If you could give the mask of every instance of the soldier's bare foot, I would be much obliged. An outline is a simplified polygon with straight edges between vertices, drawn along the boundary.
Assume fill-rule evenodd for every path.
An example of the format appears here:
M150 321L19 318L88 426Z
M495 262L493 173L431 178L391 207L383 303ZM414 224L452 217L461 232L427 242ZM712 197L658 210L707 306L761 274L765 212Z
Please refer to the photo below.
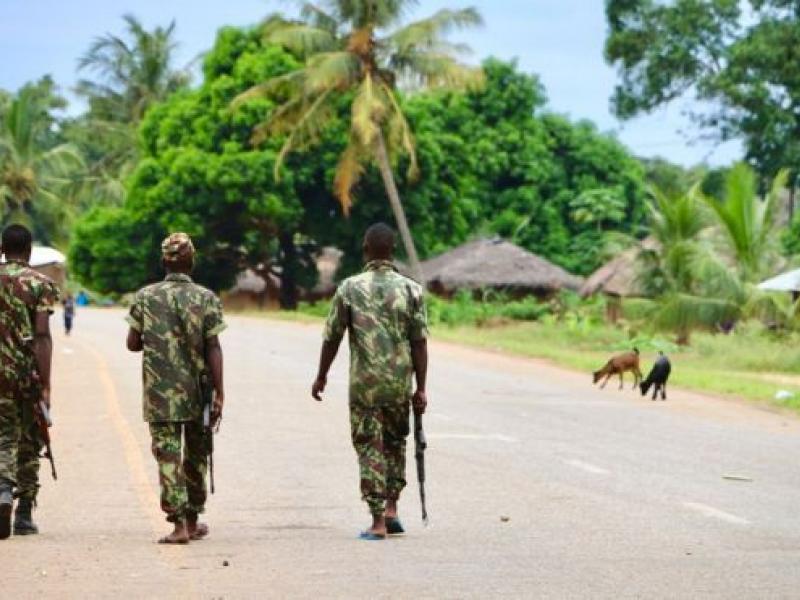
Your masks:
M371 527L362 532L361 537L363 539L384 539L387 535L386 521L383 514L379 515L373 515L373 522Z
M161 544L188 544L190 539L188 530L186 524L181 522L175 524L175 527L172 533L157 540Z
M209 533L209 528L207 524L189 520L187 524L188 533L191 540L199 540L205 538Z

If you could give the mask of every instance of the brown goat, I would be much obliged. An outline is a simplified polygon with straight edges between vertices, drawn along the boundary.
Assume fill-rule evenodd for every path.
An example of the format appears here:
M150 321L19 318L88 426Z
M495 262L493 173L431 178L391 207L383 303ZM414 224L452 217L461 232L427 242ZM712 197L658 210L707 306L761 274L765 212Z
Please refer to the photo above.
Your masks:
M615 374L619 374L620 382L619 390L623 388L623 373L630 370L634 376L634 390L643 377L639 367L639 350L635 347L632 351L626 352L615 356L610 359L603 368L593 373L593 383L596 384L601 378L606 377L601 385L601 389L605 387L610 378Z

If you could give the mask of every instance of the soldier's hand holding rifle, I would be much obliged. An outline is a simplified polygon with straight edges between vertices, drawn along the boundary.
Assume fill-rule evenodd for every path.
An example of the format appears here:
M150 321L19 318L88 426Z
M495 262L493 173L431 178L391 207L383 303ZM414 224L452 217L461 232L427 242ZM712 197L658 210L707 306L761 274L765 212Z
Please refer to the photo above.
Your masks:
M417 389L419 390L415 391L412 397L412 406L413 410L416 415L422 415L425 413L427 405L427 400L426 391Z
M216 390L214 394L211 410L211 425L215 430L219 430L219 425L222 418L224 403L224 392L220 390Z

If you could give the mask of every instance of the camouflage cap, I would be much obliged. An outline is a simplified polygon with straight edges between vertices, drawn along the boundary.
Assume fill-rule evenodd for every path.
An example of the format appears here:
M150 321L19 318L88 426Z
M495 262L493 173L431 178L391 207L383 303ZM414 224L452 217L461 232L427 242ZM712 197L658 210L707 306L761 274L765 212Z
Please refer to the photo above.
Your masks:
M162 243L162 252L163 258L167 261L176 261L185 258L193 257L195 250L192 241L188 234L180 232L176 232L168 236Z

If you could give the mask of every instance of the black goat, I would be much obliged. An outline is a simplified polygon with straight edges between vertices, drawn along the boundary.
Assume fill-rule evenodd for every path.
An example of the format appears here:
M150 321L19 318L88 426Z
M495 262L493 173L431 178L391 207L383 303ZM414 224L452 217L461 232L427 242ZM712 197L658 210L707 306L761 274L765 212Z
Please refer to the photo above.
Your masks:
M666 385L671 372L671 364L668 358L663 352L659 352L659 355L655 362L646 379L640 384L641 394L646 395L650 387L654 386L652 400L656 400L659 390L661 391L661 399L666 401Z

